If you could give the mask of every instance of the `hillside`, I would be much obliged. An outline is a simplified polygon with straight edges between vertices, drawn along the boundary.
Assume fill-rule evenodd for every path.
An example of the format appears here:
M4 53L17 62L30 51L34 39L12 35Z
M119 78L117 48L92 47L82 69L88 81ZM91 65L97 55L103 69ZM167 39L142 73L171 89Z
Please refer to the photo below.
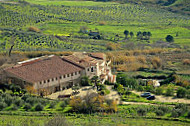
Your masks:
M23 51L40 50L59 51L63 50L82 51L100 51L117 50L130 49L127 47L132 46L135 48L153 48L157 47L182 48L189 48L190 32L189 26L190 22L188 15L177 14L166 10L140 4L132 4L134 3L121 4L113 2L103 2L81 1L64 1L54 0L56 1L42 0L40 1L36 0L16 1L12 2L13 1L5 2L0 2L0 50L3 51L10 49L11 45L14 45L13 50ZM141 32L151 33L149 37L145 36L146 37L138 39L137 32ZM174 38L174 43L170 43L166 42L165 37L171 34ZM129 32L133 32L133 35L128 35L127 38L124 34L124 30L128 30ZM96 34L99 36L90 35L91 31Z
M141 4L149 6L153 6L162 8L175 13L187 14L190 15L190 2L189 0L115 0L117 1L121 3L126 3ZM111 1L109 0L96 0L99 1ZM116 1L114 0L112 0L114 1Z

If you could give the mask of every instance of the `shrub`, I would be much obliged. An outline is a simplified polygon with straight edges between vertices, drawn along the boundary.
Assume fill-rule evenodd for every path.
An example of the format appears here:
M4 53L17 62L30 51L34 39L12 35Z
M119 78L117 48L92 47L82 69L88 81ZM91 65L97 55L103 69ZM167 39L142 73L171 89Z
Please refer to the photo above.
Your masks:
M187 105L185 104L180 103L180 104L175 105L175 109L179 109L183 110L184 114L187 110Z
M49 122L45 123L45 126L73 126L69 123L68 123L66 118L58 115L59 116L56 116L48 121Z
M123 94L124 93L124 89L123 85L119 84L117 88L117 90L119 94Z
M4 109L7 105L5 102L0 102L0 110Z
M151 59L151 63L152 63L154 69L157 69L161 67L162 63L160 58L158 57L154 57Z
M20 106L22 105L23 101L20 99L16 99L14 102L15 105Z
M169 107L165 106L160 106L159 105L158 110L164 111L163 112L167 113L171 111Z
M186 95L186 89L182 87L181 87L177 89L177 97L180 98L184 98Z
M145 90L148 92L153 92L154 94L154 90L155 88L151 85L147 86L146 85Z
M184 59L183 61L183 65L190 65L190 59Z
M160 87L158 87L157 89L156 87L155 94L159 95L163 94L163 89Z
M66 106L66 103L64 101L62 102L61 102L60 106L63 110Z
M105 95L105 93L106 95L105 90L102 90L98 93L101 95Z
M141 116L145 116L147 112L147 109L145 108L139 108L137 111L138 115Z
M168 96L173 96L174 94L174 89L172 88L167 88L165 95Z
M179 117L179 112L178 114L177 110L174 109L171 114L171 116L176 118Z
M5 103L9 106L12 104L13 99L11 95L7 94L6 95L4 98Z
M36 98L35 102L38 103L40 103L45 106L45 105L49 104L49 100L42 98Z
M40 32L40 29L36 27L31 26L31 27L28 28L28 31L36 32Z
M190 120L190 111L188 111L187 118L189 118Z
M28 97L26 100L26 102L32 105L34 105L35 101L36 103L36 98L32 97Z
M106 25L106 22L104 21L99 21L99 25Z
M186 111L185 111L182 109L178 109L180 108L176 109L173 109L172 112L172 117L176 117L174 118L181 116L183 116L184 115Z
M27 98L32 97L28 95L24 95L20 98L25 101L26 101Z
M54 108L56 104L56 102L51 102L49 106L49 108Z
M43 106L41 104L37 104L35 107L35 111L42 111L43 110Z
M184 115L187 111L188 109L186 104L177 104L173 110L172 111L172 117L178 117Z
M189 100L190 98L190 89L188 89L187 92L186 96Z
M30 108L31 109L32 106L28 103L27 103L24 105L24 108L27 112Z
M164 111L158 109L158 110L155 111L156 115L159 116L163 116L165 114Z
M80 33L88 33L88 27L86 26L80 26L79 34Z
M109 81L107 80L103 83L107 85L111 85Z
M143 86L139 85L137 88L137 91L144 91L144 90Z
M11 108L12 111L13 109L13 111L18 109L19 108L15 105L14 104Z
M0 102L4 101L3 100L3 99L0 95Z
M138 56L137 59L140 63L146 64L146 57L142 56Z
M68 105L70 101L70 99L69 98L65 98L64 101L66 105Z

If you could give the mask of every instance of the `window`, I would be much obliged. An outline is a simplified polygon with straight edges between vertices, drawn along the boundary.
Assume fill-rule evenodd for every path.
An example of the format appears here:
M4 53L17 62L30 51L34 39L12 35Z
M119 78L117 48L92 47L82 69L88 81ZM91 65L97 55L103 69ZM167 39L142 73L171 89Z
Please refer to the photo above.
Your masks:
M71 76L69 75L71 74L67 74L67 77Z
M88 72L90 70L88 67Z
M91 72L93 72L94 71L92 66L91 68Z
M63 77L66 78L65 74Z
M73 76L73 73L71 73L71 76Z
M56 81L58 79L56 76Z
M61 79L62 79L62 76L58 77Z
M79 71L79 75L81 72L82 71Z
M77 72L75 72L75 75L77 75Z
M39 83L42 84L42 82Z
M50 82L49 78L48 81L49 82Z
M54 78L52 78L52 81L54 81Z
M45 79L44 82L45 83L46 83Z

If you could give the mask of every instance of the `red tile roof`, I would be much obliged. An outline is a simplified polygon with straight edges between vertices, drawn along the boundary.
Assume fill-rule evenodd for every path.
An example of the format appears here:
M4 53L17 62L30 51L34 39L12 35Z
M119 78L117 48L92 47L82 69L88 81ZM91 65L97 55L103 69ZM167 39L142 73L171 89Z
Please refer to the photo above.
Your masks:
M4 70L26 81L31 82L37 82L50 79L53 78L58 77L61 75L69 74L83 70L82 69L82 68L72 64L68 62L61 59L61 58L57 56L53 56L51 57L41 58L31 61L24 63L21 64L11 68Z
M91 57L100 59L104 60L105 56L105 54L103 53L90 53L90 55Z
M79 65L84 68L86 67L90 67L91 66L95 64L91 61L94 60L93 58L89 57L81 58L83 59L76 57L78 56L72 55L68 55L70 56L63 56L62 59L65 60L69 61L77 65Z

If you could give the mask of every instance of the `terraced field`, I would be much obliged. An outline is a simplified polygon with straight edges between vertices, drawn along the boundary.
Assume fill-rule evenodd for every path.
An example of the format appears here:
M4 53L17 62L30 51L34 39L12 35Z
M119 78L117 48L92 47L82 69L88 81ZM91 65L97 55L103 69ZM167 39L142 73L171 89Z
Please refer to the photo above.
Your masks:
M141 44L145 46L153 47L150 45L158 41L166 41L165 38L168 34L174 36L174 43L182 47L188 48L190 40L190 31L189 27L190 23L190 17L187 15L183 15L170 12L166 10L153 7L149 7L142 5L138 5L130 3L122 4L111 2L74 1L62 1L56 0L52 1L46 0L27 0L24 2L18 2L15 0L15 2L0 2L0 48L2 52L10 48L11 44L10 42L12 37L16 35L15 45L14 50L24 51L37 50L47 50L56 51L60 50L89 51L107 51L107 43L118 43L121 47L117 49L126 49L126 44L133 43L136 45ZM151 32L152 35L148 41L142 40L138 40L136 35L138 31L145 32ZM99 32L101 37L99 40L91 38L88 34L91 30L94 32ZM125 39L124 30L127 30L135 34L132 38ZM39 32L34 32L28 31L28 27L34 27L39 29ZM83 27L84 32L79 32ZM56 36L61 36L61 39Z

